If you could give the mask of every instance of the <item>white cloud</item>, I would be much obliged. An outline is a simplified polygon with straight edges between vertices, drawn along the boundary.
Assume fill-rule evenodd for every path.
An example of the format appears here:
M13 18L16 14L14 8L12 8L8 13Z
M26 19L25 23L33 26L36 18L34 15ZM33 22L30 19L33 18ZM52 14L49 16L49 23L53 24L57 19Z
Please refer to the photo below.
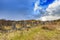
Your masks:
M40 19L42 21L49 21L53 20L60 19L60 17L56 16L50 16L52 15L48 16L44 16L40 18L36 19L36 20Z
M38 8L39 1L40 0L36 1L34 9L35 12Z
M46 11L50 13L47 14L51 14L50 15L54 13L58 10L58 7L60 10L60 1L56 0L56 1L53 2L55 3L50 4L46 10Z
M45 21L50 20L48 21L53 20L60 19L60 0L56 0L51 4L50 4L46 10L45 15L46 16L41 17L36 20L39 20ZM46 15L47 13L49 15Z

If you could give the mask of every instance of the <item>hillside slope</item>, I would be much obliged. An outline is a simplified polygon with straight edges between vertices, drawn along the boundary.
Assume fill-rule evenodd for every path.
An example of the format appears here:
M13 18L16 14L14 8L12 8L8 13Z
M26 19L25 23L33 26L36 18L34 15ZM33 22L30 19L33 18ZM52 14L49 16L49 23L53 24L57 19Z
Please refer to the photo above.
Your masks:
M41 26L44 30L44 28L54 30L52 29L56 29L60 30L60 20L47 21L34 20L28 20L16 21L4 20L0 20L0 31L7 31L7 32L11 30L21 30L25 28L29 28L37 26Z
M60 20L48 21L44 21L34 20L30 20L16 21L12 21L2 20L4 21L0 21L0 40L60 40Z

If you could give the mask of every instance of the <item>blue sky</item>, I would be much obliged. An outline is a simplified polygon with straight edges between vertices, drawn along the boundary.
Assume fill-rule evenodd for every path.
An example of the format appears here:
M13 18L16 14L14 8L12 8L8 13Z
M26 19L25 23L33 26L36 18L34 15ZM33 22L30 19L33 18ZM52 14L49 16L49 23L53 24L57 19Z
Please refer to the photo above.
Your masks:
M25 20L25 19L36 19L44 15L45 13L40 13L40 14L37 13L36 14L34 12L35 3L36 3L36 1L39 1L39 3L38 6L40 7L41 6L43 10L44 8L47 8L50 4L52 4L55 0L0 0L0 19L7 19L7 20ZM39 9L40 10L40 9ZM41 12L41 11L40 12Z

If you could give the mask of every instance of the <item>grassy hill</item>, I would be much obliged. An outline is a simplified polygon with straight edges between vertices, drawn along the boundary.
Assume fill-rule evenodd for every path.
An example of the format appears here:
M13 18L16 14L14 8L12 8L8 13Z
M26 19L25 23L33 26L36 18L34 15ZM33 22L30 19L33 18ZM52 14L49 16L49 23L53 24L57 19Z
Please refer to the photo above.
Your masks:
M42 22L44 21L34 20L29 20L15 21L3 20L4 21L0 20L0 40L60 40L60 20L46 21Z

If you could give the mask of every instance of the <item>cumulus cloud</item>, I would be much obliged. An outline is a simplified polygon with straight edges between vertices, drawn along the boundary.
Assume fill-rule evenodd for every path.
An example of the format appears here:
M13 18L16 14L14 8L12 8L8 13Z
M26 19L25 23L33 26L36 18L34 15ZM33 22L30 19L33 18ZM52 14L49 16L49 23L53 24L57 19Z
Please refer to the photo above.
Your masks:
M53 16L49 15L51 16L44 16L40 18L39 18L35 20L47 21L55 20L60 19L60 17L56 16Z
M51 4L49 4L49 5L45 12L45 16L43 16L37 19L40 20L45 21L50 20L48 21L53 20L60 19L60 0L56 0Z
M56 1L53 2L55 3L50 4L46 10L46 11L50 13L47 14L51 14L50 15L54 13L59 12L60 8L60 1L56 0ZM57 10L58 10L58 11L57 12Z

